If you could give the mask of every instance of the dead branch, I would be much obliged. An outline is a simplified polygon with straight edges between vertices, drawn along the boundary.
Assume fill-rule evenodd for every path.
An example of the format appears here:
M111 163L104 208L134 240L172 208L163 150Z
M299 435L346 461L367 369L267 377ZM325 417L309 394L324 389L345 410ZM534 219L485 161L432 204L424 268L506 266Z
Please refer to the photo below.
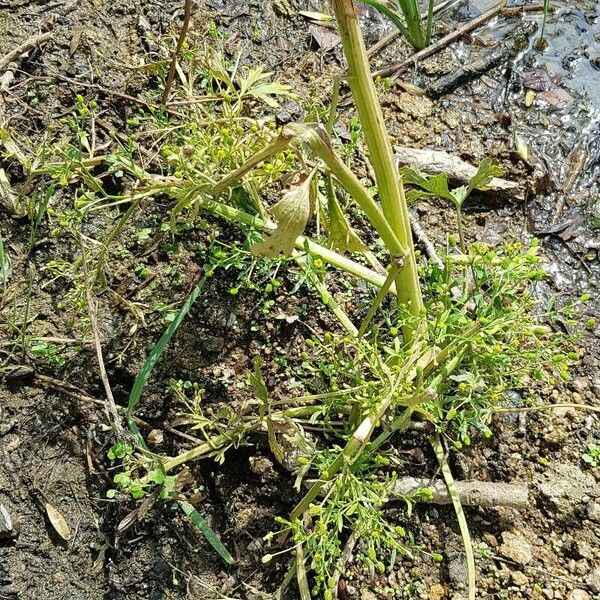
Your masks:
M529 497L529 485L525 483L513 483L470 481L455 481L461 504L468 506L477 506L484 507L505 506L520 509L524 509L530 506ZM440 505L451 504L451 499L445 484L441 479L432 481L424 478L402 477L395 482L390 491L392 497L406 496L423 488L428 488L434 494L430 500L421 498L417 501L431 503Z
M446 152L423 149L418 149L395 145L394 149L398 168L402 166L415 166L420 170L430 174L446 173L450 179L466 184L477 172L477 168L465 161ZM505 179L493 177L488 186L489 190L497 192L502 192L518 199L523 199L522 191L517 183Z
M431 56L447 46L454 41L478 27L500 13L505 8L506 0L504 0L481 15L422 50L401 61L389 65L373 73L373 78L391 76L394 80L401 71L410 66L415 65L418 61Z
M12 62L19 58L22 54L35 47L49 40L53 37L54 33L50 31L45 33L31 36L21 44L9 52L0 59L0 70L4 69Z
M189 26L191 14L191 0L184 0L184 18L182 27L178 38L177 43L172 55L169 70L162 97L161 104L162 106L166 106L175 75L177 62L179 54L183 46Z

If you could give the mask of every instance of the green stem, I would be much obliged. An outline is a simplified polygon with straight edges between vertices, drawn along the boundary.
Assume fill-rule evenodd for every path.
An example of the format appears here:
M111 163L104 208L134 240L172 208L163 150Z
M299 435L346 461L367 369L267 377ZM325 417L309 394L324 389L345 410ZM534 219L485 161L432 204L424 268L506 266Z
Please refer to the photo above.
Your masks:
M452 473L448 464L439 436L435 436L430 441L435 453L451 499L457 518L465 551L467 566L468 600L475 600L476 594L476 576L474 554L468 525Z
M373 318L389 290L391 285L396 277L401 268L402 264L398 261L395 261L391 264L390 269L384 284L379 290L376 297L371 306L358 331L358 337L362 337L364 334L368 325Z
M320 258L333 266L362 279L378 287L383 287L386 278L378 273L358 263L303 236L299 236L296 240L295 245L298 250L306 251L312 255ZM201 208L230 220L264 230L270 229L268 224L260 218L217 201L200 196L196 199ZM395 286L391 286L390 292L395 294Z
M397 293L400 304L407 306L409 313L416 318L404 326L403 332L408 342L413 341L423 317L423 305L413 244L408 212L403 185L396 171L393 153L369 67L366 50L359 26L359 21L354 0L332 0L348 66L348 80L362 125L376 179L384 215L389 222L401 245L408 250L404 267L398 275L396 282Z
M460 248L463 255L466 255L467 252L462 221L462 209L458 206L456 207L457 217L457 227L459 238Z

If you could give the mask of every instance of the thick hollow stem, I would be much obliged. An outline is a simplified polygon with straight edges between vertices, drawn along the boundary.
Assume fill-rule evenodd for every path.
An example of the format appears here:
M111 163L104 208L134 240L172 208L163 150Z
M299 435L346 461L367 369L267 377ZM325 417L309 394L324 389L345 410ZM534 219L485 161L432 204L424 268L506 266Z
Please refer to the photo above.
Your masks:
M408 250L404 267L398 275L396 283L399 302L407 306L410 314L417 318L415 322L405 327L404 334L408 341L412 340L423 312L423 305L413 245L408 211L402 183L396 171L394 157L368 63L367 53L360 30L358 16L354 0L331 0L333 5L348 64L348 80L362 125L375 175L383 211L401 245Z

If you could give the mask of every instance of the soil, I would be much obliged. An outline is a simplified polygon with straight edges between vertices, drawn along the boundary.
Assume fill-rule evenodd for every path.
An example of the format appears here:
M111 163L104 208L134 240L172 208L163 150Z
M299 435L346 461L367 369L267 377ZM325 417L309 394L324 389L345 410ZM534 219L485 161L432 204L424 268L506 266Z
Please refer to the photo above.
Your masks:
M1 208L0 234L11 260L12 275L2 301L2 386L0 390L0 503L12 520L12 530L0 534L0 598L145 599L271 598L289 568L286 558L263 566L264 536L272 529L274 516L287 514L297 499L293 479L273 458L265 439L230 451L224 465L206 460L190 468L196 506L235 556L236 566L226 567L199 532L177 508L157 501L127 529L122 523L140 505L105 498L113 477L105 454L114 441L104 409L37 377L35 373L68 383L89 398L104 395L92 342L76 340L73 325L57 306L65 291L45 267L50 259L73 260L79 248L49 239L49 225L43 222L35 244L29 249L30 224ZM445 150L474 164L490 156L504 167L506 177L520 182L527 193L523 202L481 193L470 202L466 216L467 238L494 244L540 236L551 277L536 290L542 299L555 295L563 305L589 292L591 301L577 313L581 325L600 310L600 238L597 227L600 216L599 6L593 1L557 2L547 24L548 49L543 53L533 48L536 33L501 64L472 79L466 73L451 91L435 97L410 95L396 82L381 98L394 144ZM600 445L600 430L596 413L568 408L561 411L508 414L496 418L493 438L452 456L455 478L532 483L531 509L466 509L477 556L479 598L600 599L600 470L581 460L590 444ZM98 101L107 120L117 127L134 114L136 106L123 95L138 97L152 90L152 81L133 67L157 37L169 35L180 22L181 1L81 0L61 1L15 0L0 3L0 57L35 32L52 30L52 41L18 59L13 79L0 104L0 122L37 143L75 108L75 93ZM283 397L292 385L277 366L281 356L299 363L306 335L336 326L312 296L288 295L294 283L283 275L278 314L260 312L260 294L231 295L228 275L210 281L148 383L138 415L151 429L162 430L175 415L167 389L171 379L195 380L213 400L242 401L236 382L259 354L265 361L266 387ZM194 2L192 28L199 35L212 19L225 39L227 51L244 65L262 65L293 86L303 99L277 109L279 122L301 119L330 94L332 76L339 72L341 52L330 32L313 28L297 10L327 11L326 2L250 0L207 0ZM160 243L135 241L134 232L166 216L170 207L158 205L123 233L130 256L112 267L110 285L126 292L149 312L143 327L108 296L100 296L98 318L109 379L118 405L125 405L136 374L167 325L159 312L149 309L156 301L178 307L201 276L206 246L202 231L193 231L171 255ZM452 508L418 505L408 523L396 506L390 506L388 517L400 521L426 550L379 577L349 564L340 598L422 598L431 600L463 597L466 574L461 540ZM493 45L515 34L520 18L499 18L401 76L422 88L486 54ZM600 328L581 328L582 363L563 388L543 390L547 401L600 406ZM36 336L59 339L64 363L24 354L13 310L23 307L31 289L29 324ZM416 206L421 223L435 244L454 231L448 206L430 201ZM440 15L439 34L479 14L492 3L457 2ZM436 474L429 454L417 450L424 442L416 435L396 442L406 452L408 472ZM390 30L381 18L365 8L363 22L369 45ZM372 58L376 69L410 54L401 40ZM132 274L139 263L150 266L158 276L152 291L143 288ZM166 432L151 450L173 454L187 446ZM50 519L47 504L57 510L70 526L65 540ZM107 230L109 223L100 211L86 236ZM21 183L18 169L0 160L13 186ZM353 109L345 107L338 127L349 127ZM350 317L364 313L362 306L348 306ZM533 12L525 18L540 25L542 14ZM436 563L432 553L443 553L446 560ZM73 201L59 196L56 204ZM286 597L297 598L292 587Z

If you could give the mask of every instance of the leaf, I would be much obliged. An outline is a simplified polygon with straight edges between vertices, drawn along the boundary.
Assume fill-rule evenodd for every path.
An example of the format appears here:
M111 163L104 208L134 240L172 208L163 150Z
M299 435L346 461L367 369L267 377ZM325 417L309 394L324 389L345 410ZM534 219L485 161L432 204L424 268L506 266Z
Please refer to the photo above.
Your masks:
M406 167L401 170L404 183L419 186L422 190L411 190L407 195L408 201L415 201L420 198L425 197L438 197L448 200L456 205L456 199L454 193L449 190L448 185L448 178L445 173L429 176L414 168Z
M333 20L332 16L320 12L308 11L301 10L297 13L313 21L322 22L329 22Z
M411 40L411 35L406 26L404 21L397 12L393 11L384 4L376 0L363 0L364 3L374 8L393 23L407 40Z
M250 96L256 98L271 107L276 108L279 104L272 96L292 96L291 88L276 81L274 82L264 81L271 77L272 73L264 71L260 68L251 69L246 77L240 79L240 98Z
M48 518L52 526L58 535L65 541L69 541L71 538L71 533L70 528L65 519L59 511L50 504L46 502L45 507Z
M283 197L271 210L272 215L278 220L278 226L267 238L251 247L252 254L274 258L281 252L290 257L294 248L296 238L303 233L311 214L311 182L315 172L314 169L302 184L288 191Z
M492 178L501 176L503 173L502 169L498 166L493 164L490 159L485 159L480 164L477 172L471 179L468 184L469 192L475 189L483 191L487 190Z
M157 343L150 352L136 378L129 396L126 414L126 419L130 430L134 435L141 446L146 447L144 440L133 418L133 414L140 401L142 391L152 372L170 340L181 324L183 320L191 308L205 284L208 278L204 277L194 288L177 314Z
M179 501L179 505L192 522L203 534L206 539L209 543L227 564L234 564L235 561L227 549L205 519L200 514L191 504L185 501Z
M329 228L328 245L333 249L339 252L349 251L352 252L363 252L368 249L357 234L351 227L347 221L343 212L337 200L333 186L329 182L328 196L327 200Z
M264 382L261 369L262 361L260 357L256 357L253 362L254 369L252 374L250 374L249 379L253 387L254 391L256 395L264 404L268 404L268 391Z

